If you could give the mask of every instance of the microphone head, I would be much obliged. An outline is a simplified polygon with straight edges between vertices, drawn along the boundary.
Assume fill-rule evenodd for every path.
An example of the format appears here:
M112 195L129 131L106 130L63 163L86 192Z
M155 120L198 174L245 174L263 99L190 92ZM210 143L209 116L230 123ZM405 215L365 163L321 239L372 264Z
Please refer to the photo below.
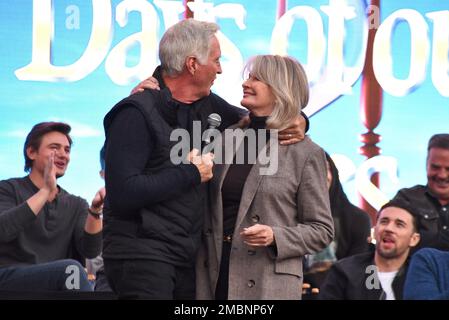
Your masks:
M208 117L207 121L208 121L209 126L215 128L219 126L220 126L222 120L220 115L216 113L211 113Z

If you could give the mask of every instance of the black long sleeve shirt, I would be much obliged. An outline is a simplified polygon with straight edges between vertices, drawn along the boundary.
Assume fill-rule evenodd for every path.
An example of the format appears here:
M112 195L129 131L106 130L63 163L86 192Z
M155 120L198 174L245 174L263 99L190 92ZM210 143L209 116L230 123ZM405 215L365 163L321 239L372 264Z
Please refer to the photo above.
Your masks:
M98 255L101 250L102 232L92 235L85 232L84 228L87 215L88 203L83 199L70 194L61 188L55 200L45 205L38 215L34 214L26 201L39 190L28 177L0 181L0 267L16 265L29 265L49 262L57 260L77 257L81 255L87 258L92 258Z
M134 108L126 108L117 114L109 130L108 140L112 142L107 144L106 159L106 183L108 203L112 210L122 212L134 212L141 208L170 199L192 186L200 183L200 175L194 164L182 164L148 175L144 170L149 157L154 149L154 142L143 118L138 110Z

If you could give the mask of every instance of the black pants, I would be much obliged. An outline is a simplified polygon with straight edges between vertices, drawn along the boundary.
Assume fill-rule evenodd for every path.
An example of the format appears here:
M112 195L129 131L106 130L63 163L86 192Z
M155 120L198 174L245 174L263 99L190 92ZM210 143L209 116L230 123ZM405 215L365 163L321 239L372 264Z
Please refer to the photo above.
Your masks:
M230 256L232 244L228 242L223 242L222 253L221 261L220 266L219 276L215 293L215 300L228 300L229 272L229 268Z
M105 271L108 281L113 291L117 294L119 299L134 299L191 300L195 299L195 271L194 267L178 267L171 264L157 261L140 259L121 260L115 259L104 259Z

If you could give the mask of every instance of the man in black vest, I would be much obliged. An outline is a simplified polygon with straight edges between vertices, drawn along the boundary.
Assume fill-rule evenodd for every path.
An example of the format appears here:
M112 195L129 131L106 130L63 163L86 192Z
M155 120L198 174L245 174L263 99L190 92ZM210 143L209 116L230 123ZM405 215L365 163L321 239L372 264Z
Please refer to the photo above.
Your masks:
M204 130L207 125L207 117L211 112L226 113L223 127L239 120L239 111L209 91L217 74L222 72L219 60L221 55L219 44L215 34L219 27L213 23L201 22L189 19L180 22L167 30L160 42L160 59L162 63L162 78L166 85L161 91L149 90L131 96L121 101L106 115L104 122L106 137L106 190L104 244L103 254L106 274L113 289L123 299L191 299L195 298L194 263L200 240L206 193L204 183L212 177L212 156L208 154L196 157L195 163L172 164L169 152L176 142L170 141L170 134L174 129L181 128L191 133L193 120L201 120Z

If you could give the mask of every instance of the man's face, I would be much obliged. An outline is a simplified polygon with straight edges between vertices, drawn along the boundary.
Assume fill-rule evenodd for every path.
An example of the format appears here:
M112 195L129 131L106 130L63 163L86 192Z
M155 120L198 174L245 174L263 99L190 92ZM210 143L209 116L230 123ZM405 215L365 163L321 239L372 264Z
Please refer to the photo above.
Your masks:
M37 171L43 175L45 167L49 160L51 154L54 153L54 165L56 168L56 177L58 178L64 175L70 160L70 152L71 148L68 140L66 136L59 132L56 131L45 134L42 138L41 143L37 151L32 149L33 148L28 148L27 151L28 157L33 160L31 171Z
M444 205L449 203L449 150L438 148L431 148L428 154L427 163L427 178L428 186L431 191L440 201L440 203Z
M415 246L419 241L419 235L415 232L413 224L413 217L409 212L403 209L395 207L386 207L380 214L375 227L376 251L380 256L386 259L390 259L397 258L405 254L408 254L409 248Z
M194 80L197 83L199 90L204 97L210 94L210 89L213 84L217 74L221 74L222 72L220 61L221 53L220 46L217 38L214 35L211 40L210 47L209 55L207 59L206 64L203 65L198 62Z

